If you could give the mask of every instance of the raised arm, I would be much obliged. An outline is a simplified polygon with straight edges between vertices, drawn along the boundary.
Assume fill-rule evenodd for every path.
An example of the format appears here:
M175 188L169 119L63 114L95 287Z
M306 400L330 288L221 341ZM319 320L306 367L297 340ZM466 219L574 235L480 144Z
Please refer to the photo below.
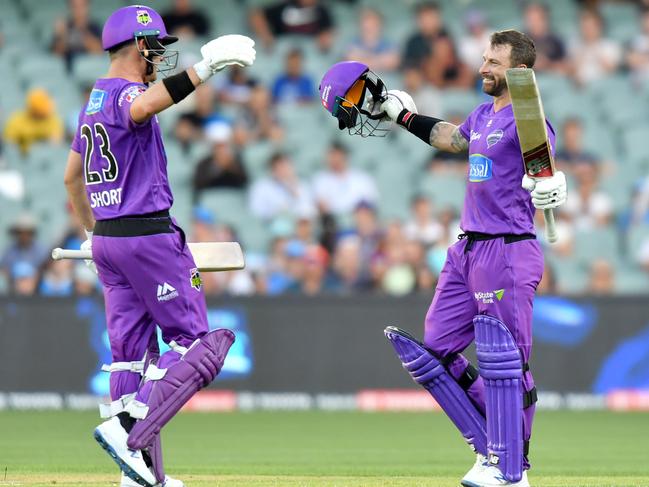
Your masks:
M382 103L381 108L390 119L432 146L444 151L458 153L468 150L468 142L461 133L458 126L433 117L418 114L413 100L406 92L395 90L390 90L386 101Z

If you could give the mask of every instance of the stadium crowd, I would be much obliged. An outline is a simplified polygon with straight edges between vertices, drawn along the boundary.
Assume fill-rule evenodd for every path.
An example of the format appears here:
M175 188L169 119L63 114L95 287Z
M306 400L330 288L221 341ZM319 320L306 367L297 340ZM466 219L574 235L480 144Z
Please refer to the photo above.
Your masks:
M451 99L487 101L480 93L479 65L490 34L496 27L489 4L463 1L461 22L450 29L445 11L450 2L411 1L373 2L300 0L248 2L231 0L232 6L242 13L240 31L250 31L259 45L258 61L274 70L233 68L198 88L193 96L176 107L171 117L160 120L171 155L168 162L175 198L187 201L182 220L190 241L242 241L248 262L245 271L202 274L206 294L264 295L375 292L400 295L433 290L448 246L457 238L461 194L452 190L465 183L466 157L436 152L419 141L392 134L366 157L360 157L355 138L316 127L298 131L304 119L335 126L319 105L317 81L329 64L344 59L360 61L413 95L420 112L461 122L472 106L452 106ZM645 154L632 158L627 147L603 152L586 137L594 117L578 98L568 108L555 101L546 106L557 132L557 164L570 178L568 203L558 212L560 243L548 248L545 276L539 288L542 293L598 294L646 292L649 276L649 177L639 177ZM49 90L33 85L25 91L24 108L7 113L0 100L3 135L0 150L0 201L12 201L17 211L2 211L0 231L7 232L4 249L0 248L0 294L62 296L100 292L96 276L80 262L49 260L51 247L78 248L85 236L69 207L55 209L68 215L58 233L43 232L39 214L27 203L34 174L20 167L34 147L68 147L80 106L58 106ZM538 59L535 68L540 78L576 93L597 92L603 80L621 81L644 104L649 86L649 7L639 2L574 2L577 22L570 37L554 29L551 13L557 2L511 2L517 8L520 27L536 41ZM87 96L92 86L74 76L78 60L104 55L101 49L101 21L88 0L68 0L68 13L52 24L47 55L59 58L73 89ZM152 4L162 12L168 29L192 47L220 32L218 8L208 3L177 0ZM383 149L394 155L406 143L418 160L398 160L412 179L400 179L399 168L386 177L379 165L396 162L378 160ZM613 29L603 13L617 8L636 13L624 36L608 36ZM450 182L444 197L414 181ZM210 204L214 195L232 195L239 208ZM48 185L62 185L63 160L49 161L59 169ZM616 130L630 119L606 119L605 130ZM181 51L180 66L191 65L196 53ZM0 58L13 40L0 35ZM395 28L392 8L407 11ZM404 211L390 211L396 195ZM258 229L252 236L245 228L246 224ZM364 149L375 141L361 141ZM538 221L540 239L544 221ZM343 19L340 12L355 14ZM306 150L315 146L315 157Z

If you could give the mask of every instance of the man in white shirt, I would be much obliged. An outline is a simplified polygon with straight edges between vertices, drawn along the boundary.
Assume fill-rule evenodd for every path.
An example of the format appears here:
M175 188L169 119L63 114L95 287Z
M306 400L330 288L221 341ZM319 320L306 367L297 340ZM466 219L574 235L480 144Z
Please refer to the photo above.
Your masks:
M323 213L342 214L351 214L359 203L363 202L376 204L378 200L378 190L372 177L363 171L349 167L347 149L339 143L333 143L329 149L327 156L327 169L316 174L313 180L313 189L318 206Z

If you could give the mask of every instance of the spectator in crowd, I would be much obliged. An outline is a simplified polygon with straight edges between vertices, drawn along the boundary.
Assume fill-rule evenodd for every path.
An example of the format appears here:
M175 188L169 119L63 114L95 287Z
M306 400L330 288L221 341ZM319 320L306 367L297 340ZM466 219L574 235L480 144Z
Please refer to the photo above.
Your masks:
M333 259L333 264L332 269L334 273L333 278L333 288L336 293L347 294L362 291L366 291L370 289L370 285L367 280L367 277L362 275L360 258L361 244L359 237L353 235L349 235L340 239L337 243Z
M281 142L284 136L284 132L278 121L275 108L270 101L270 92L262 85L257 85L251 92L250 100L239 109L235 123L234 141L239 146L244 146L249 143L268 141L273 143L277 143Z
M191 5L191 0L174 0L172 8L162 14L163 20L168 32L182 39L192 38L198 36L200 37L208 35L210 28L209 18L200 10Z
M11 280L12 284L10 289L10 293L19 296L32 296L36 294L39 278L39 273L37 268L28 261L16 261L11 268Z
M474 86L475 72L469 69L467 65L462 62L458 56L454 45L450 37L445 37L437 40L435 44L435 52L424 63L423 69L426 79L436 87L442 89L450 88L463 89L468 90Z
M587 290L588 293L594 295L609 295L613 293L615 289L615 274L614 269L610 262L602 257L591 262L589 268Z
M56 297L71 296L74 290L74 262L71 260L60 260L58 261L49 261L45 267L39 286L38 293L44 296Z
M459 40L458 49L459 56L461 61L468 66L469 70L475 73L474 77L477 77L477 73L483 62L483 55L485 46L489 45L490 41L491 30L488 27L484 13L480 10L472 9L465 14L464 21L466 28L467 34Z
M642 10L640 21L641 31L631 40L628 52L626 57L626 61L631 73L632 79L636 85L641 86L645 84L649 78L649 7Z
M422 195L417 195L413 197L411 204L411 216L404 228L404 234L409 240L419 242L427 247L434 245L442 239L444 234L444 229L440 223L435 218L433 214L433 208L430 199Z
M581 85L586 85L593 81L600 79L615 72L619 67L622 53L620 45L615 41L604 37L604 20L596 9L583 9L580 14L580 36L570 44L569 52L572 75L575 81Z
M260 39L266 48L272 49L277 37L292 34L314 37L321 51L328 52L333 44L333 21L330 12L325 3L319 0L286 0L269 5L262 9L253 9L250 18L251 24L256 38Z
M88 296L97 293L100 287L97 274L94 273L89 267L82 263L80 263L74 266L74 291L76 295L83 296Z
M48 257L47 249L36 239L37 229L37 222L29 213L24 213L19 215L9 229L12 240L8 247L5 251L0 260L0 270L7 276L11 287L18 276L16 273L28 275L31 283L32 276L37 282L39 270ZM34 271L27 272L27 266Z
M609 195L598 189L599 177L599 167L591 165L582 165L577 172L574 173L576 183L576 187L572 189L565 204L562 208L562 212L570 218L575 229L580 230L590 230L607 226L611 223L613 212L613 204Z
M577 166L584 165L600 165L600 161L596 155L584 149L583 138L583 126L581 120L577 118L569 118L564 123L562 127L562 147L557 152L555 157L558 165L564 170L570 173L574 171Z
M380 257L384 237L384 233L379 224L376 207L371 203L365 201L361 201L354 210L353 217L353 228L348 231L343 232L342 238L352 235L357 238L359 246L358 256L359 262L359 275L358 279L360 284L368 288L378 281L374 268L375 260Z
M420 256L417 255L419 248L414 252L409 248L409 243L404 234L400 222L393 221L388 224L383 240L380 255L375 256L372 268L374 281L382 291L394 295L404 295L414 291L416 284L415 268L410 259L418 260Z
M402 57L402 65L405 67L412 67L421 68L424 62L433 54L436 43L439 39L448 38L449 36L443 24L441 12L437 3L426 1L417 5L416 10L416 15L417 31L410 35L406 43Z
M206 139L212 143L212 153L198 163L194 174L193 185L195 200L198 200L199 192L208 188L226 188L241 189L245 188L248 182L248 176L239 153L235 151L232 141L232 129L228 124L220 122L210 124L206 130Z
M88 0L68 0L69 17L65 18L61 18L57 19L54 25L54 34L51 45L52 52L65 60L68 71L71 71L75 57L80 54L101 54L103 51L101 39L101 28L93 21L89 17L89 4Z
M332 291L334 284L328 270L329 257L327 251L322 247L316 244L305 245L303 256L299 265L301 269L301 279L295 280L291 286L287 288L287 292L300 294L311 296Z
M251 213L257 217L267 221L281 215L290 215L294 217L313 217L316 213L315 203L310 189L307 184L298 178L291 160L285 153L276 153L270 158L269 165L270 176L258 179L252 186L249 195L249 204Z
M350 214L360 202L376 204L378 197L378 190L372 177L364 171L349 167L348 154L346 147L335 141L330 147L327 153L327 169L316 174L313 180L313 186L316 200L321 213L332 213L336 215Z
M314 84L312 78L303 71L303 54L301 49L297 48L293 48L286 54L284 73L280 74L274 81L272 87L272 97L274 103L288 104L299 103L308 103L313 101L315 93Z
M20 201L23 199L25 192L25 182L22 173L16 169L11 168L7 160L2 153L2 146L0 142L0 206L3 199L15 201Z
M411 95L419 112L422 113L435 113L439 114L443 112L443 105L441 92L425 80L421 70L414 67L406 67L403 71L404 90Z
M254 90L259 86L259 82L254 78L250 74L246 69L235 65L229 68L227 76L214 77L212 85L215 91L217 100L224 105L232 105L243 106L249 103Z
M62 141L64 134L64 123L55 111L54 101L44 89L33 89L27 94L25 102L25 110L14 112L9 118L5 126L4 133L6 140L17 145L23 154L27 154L31 145L37 142L45 142L58 143Z
M347 49L346 59L360 62L366 64L374 71L378 73L390 72L396 70L400 63L400 59L398 50L395 44L386 39L383 32L383 25L384 21L380 12L369 7L365 7L360 11L359 26L359 37L353 40L351 44Z
M537 56L534 68L537 71L551 71L566 74L568 69L566 61L566 48L564 42L557 34L552 31L550 25L548 8L545 4L539 3L530 3L524 9L525 32L535 43Z

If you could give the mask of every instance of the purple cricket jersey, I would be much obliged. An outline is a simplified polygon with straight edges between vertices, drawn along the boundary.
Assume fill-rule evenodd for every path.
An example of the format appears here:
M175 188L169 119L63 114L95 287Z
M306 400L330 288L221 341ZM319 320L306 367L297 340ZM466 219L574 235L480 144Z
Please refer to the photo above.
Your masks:
M166 170L167 161L157 116L139 124L130 118L130 106L135 99L147 89L146 85L119 78L100 78L95 84L86 106L79 115L78 127L71 148L82 155L84 167L84 178L88 199L96 220L102 220L149 213L169 209L173 201Z
M523 162L511 104L494 113L492 102L479 105L459 127L460 132L469 142L469 167L468 180L461 220L461 227L463 231L493 234L535 234L534 217L535 210L529 193L521 187L524 170ZM554 130L546 119L552 152L555 153L555 137Z

